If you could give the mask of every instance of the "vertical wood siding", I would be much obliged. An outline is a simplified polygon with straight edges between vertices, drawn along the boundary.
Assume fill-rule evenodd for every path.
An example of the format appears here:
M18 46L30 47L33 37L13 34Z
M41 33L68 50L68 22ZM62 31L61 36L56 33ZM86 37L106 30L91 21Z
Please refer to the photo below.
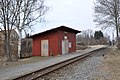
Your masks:
M62 31L56 30L58 31L54 31L47 33L46 33L42 35L37 36L33 38L33 42L32 55L35 56L41 56L41 40L48 40L49 46L49 50L48 48L49 54L49 56L61 55L62 53L62 40L64 40L64 36L67 36L68 42L71 43L71 48L69 48L69 53L77 51L76 50L76 34L74 33L68 33L70 32L64 33L66 32Z

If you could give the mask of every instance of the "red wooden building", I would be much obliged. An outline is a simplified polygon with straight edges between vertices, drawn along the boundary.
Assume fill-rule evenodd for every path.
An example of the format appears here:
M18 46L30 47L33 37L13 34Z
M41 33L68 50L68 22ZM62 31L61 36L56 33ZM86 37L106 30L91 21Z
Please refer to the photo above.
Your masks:
M76 50L76 34L80 32L80 31L72 29L73 28L69 28L65 26L61 26L59 27L45 31L45 32L40 33L30 36L33 40L32 55L35 56L48 56L61 55L67 53L75 52Z

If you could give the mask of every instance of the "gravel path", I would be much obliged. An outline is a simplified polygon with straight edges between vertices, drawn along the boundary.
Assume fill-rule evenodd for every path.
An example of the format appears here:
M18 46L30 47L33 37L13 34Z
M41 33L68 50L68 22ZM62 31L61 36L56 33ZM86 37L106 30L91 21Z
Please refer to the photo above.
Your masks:
M95 52L94 51L95 55L93 55L90 57L81 61L78 61L74 63L64 67L53 72L48 74L48 75L42 77L37 80L110 80L109 78L109 74L106 72L99 70L100 66L102 65L102 61L104 60L103 54L106 54L110 51L107 49L103 49L105 50L100 50Z

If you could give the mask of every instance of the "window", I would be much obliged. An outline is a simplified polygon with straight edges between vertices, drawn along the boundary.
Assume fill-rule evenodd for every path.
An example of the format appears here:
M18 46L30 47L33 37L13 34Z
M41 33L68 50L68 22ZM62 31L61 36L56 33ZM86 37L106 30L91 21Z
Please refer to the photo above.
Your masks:
M64 39L67 39L67 36L64 36Z

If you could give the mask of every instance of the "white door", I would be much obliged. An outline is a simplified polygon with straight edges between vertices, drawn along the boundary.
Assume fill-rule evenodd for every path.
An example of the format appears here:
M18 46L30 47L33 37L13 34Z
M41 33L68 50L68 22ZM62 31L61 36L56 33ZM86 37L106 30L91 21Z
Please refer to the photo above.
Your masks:
M41 40L41 56L49 56L48 53L48 40Z
M62 54L64 54L68 53L69 48L67 47L69 47L68 44L68 40L62 40Z
M66 41L62 40L62 54L65 54L65 42Z

